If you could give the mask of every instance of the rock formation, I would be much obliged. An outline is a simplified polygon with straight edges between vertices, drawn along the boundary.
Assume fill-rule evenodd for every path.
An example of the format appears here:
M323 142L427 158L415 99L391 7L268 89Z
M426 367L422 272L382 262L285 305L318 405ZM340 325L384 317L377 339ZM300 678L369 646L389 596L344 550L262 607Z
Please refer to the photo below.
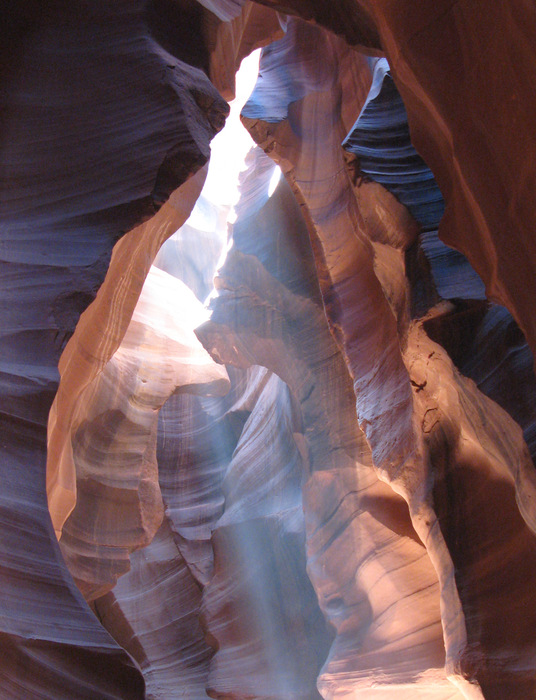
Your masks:
M530 700L536 696L536 408L534 286L534 93L536 10L527 2L344 0L105 0L39 3L30 0L2 7L1 113L0 342L1 387L0 696L9 700L79 698L269 700L415 700ZM263 46L256 85L242 111L242 120L253 141L240 178L238 203L215 204L204 189L213 135L223 128L241 59Z
M198 323L200 302L183 282L153 266L149 273L121 345L102 371L85 389L79 399L79 409L70 423L73 466L76 472L76 505L63 525L60 546L65 560L78 586L88 601L100 596L116 583L118 577L129 569L128 556L131 551L147 545L153 538L162 523L163 511L159 490L156 452L158 411L173 394L184 392L218 395L227 393L229 385L225 368L213 362L194 335L193 328ZM121 525L117 520L117 509L121 511Z

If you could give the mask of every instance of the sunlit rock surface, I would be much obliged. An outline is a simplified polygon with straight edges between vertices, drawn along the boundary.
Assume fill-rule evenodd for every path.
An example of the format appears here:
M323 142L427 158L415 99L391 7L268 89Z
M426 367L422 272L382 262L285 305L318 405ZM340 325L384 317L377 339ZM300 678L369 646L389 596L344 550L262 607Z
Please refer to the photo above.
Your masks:
M499 670L497 662L487 669L488 641L483 627L475 645L473 605L466 596L467 579L463 576L447 520L435 502L433 484L436 477L428 433L448 410L439 408L432 402L423 409L422 402L428 379L414 375L411 342L414 326L404 323L404 309L409 302L407 284L396 273L396 257L378 244L377 229L367 232L367 220L352 213L356 206L351 183L362 186L355 174L360 164L352 163L351 178L345 177L341 155L337 164L335 144L329 145L330 137L344 119L345 93L337 85L344 82L344 53L334 51L333 40L313 29L289 21L286 38L270 46L262 55L258 85L243 112L244 122L261 146L281 165L307 214L327 316L354 381L357 416L372 449L372 461L377 470L408 503L412 522L427 550L439 580L447 674L464 695L477 697L517 692L526 695L534 691L534 668L526 677L523 664L517 664L515 642L510 648L510 661ZM515 435L524 456L509 446L502 454L503 471L511 461L516 465L509 479L516 487L505 493L505 502L524 517L530 552L534 545L533 520L534 468L518 427L502 415L500 424L511 446ZM414 160L400 161L399 151L375 156L388 173L390 155L404 176L407 167L407 190L415 176ZM387 235L382 246L406 249L413 243L410 230L405 239ZM489 420L483 427L484 434L476 438L482 443L497 441L497 430ZM468 404L458 415L458 423L472 420ZM383 304L374 302L374 288L379 284L384 292ZM534 651L534 639L525 641L529 656ZM359 143L360 116L354 129L355 142ZM507 624L513 631L519 628L512 615ZM399 191L398 195L410 202L412 192ZM315 39L305 42L298 37L317 33ZM328 207L326 192L328 188L335 204ZM321 139L319 129L329 124L330 128ZM366 320L374 307L374 325ZM390 317L391 311L398 319L396 327ZM349 99L355 101L358 92L354 90ZM367 369L373 358L376 370ZM417 177L417 200L421 183ZM376 165L377 180L383 179ZM397 185L387 177L385 184ZM314 56L308 47L315 45Z
M173 191L208 159L210 139L223 122L227 107L200 69L165 52L151 35L143 2L112 3L9 3L1 9L3 36L1 64L2 140L0 343L1 383L2 506L0 631L2 636L1 695L6 698L143 697L143 680L137 668L104 630L81 597L61 557L47 507L45 484L48 414L59 382L58 360L83 311L94 298L105 277L114 244L124 234L152 216ZM199 190L187 182L191 204L184 194L161 209L156 227L148 222L129 237L126 260L116 255L121 271L110 272L112 282L98 313L94 308L82 353L72 352L60 370L68 388L57 400L56 424L69 421L70 403L87 380L109 359L123 334L154 250L166 235L166 223L177 228L178 210L191 208ZM48 482L57 484L57 529L74 504L72 474L58 480L54 458ZM58 459L62 450L52 435Z
M63 555L78 586L88 600L99 597L114 585L119 575L129 570L129 552L146 545L152 540L162 521L163 511L158 482L156 451L158 411L172 394L183 392L211 395L227 394L229 383L225 369L212 361L193 333L203 309L191 290L178 279L153 266L148 275L123 341L107 365L80 397L80 407L73 419L72 430L73 465L76 472L77 499L75 507L63 527L60 545Z
M498 371L516 387L515 399L508 393L499 391L492 377L480 382L481 390L503 406L522 426L534 460L534 436L532 399L527 399L533 392L532 356L515 322L505 309L492 304L466 303L469 299L485 300L483 284L464 256L442 243L436 234L444 209L443 198L430 170L416 152L411 142L404 105L390 75L389 66L384 58L373 63L373 82L365 104L356 122L343 143L344 148L358 157L358 165L362 175L381 184L394 194L409 210L420 225L418 240L405 254L413 296L412 311L415 316L422 315L439 300L434 293L420 294L418 288L424 284L411 270L418 255L425 256L430 268L429 280L440 298L452 300L453 305L439 317L427 320L426 329L446 346L454 361L464 373L478 381L482 377L485 363L490 369L490 362L477 357L485 352L501 359L491 371L496 378ZM481 333L493 333L494 344L473 340L475 329L482 327ZM521 406L526 408L522 419Z
M536 493L536 413L533 359L522 332L534 350L534 55L536 12L530 3L423 2L412 0L132 0L76 2L8 3L0 12L5 29L1 52L1 141L0 316L2 518L0 528L0 696L9 700L91 698L323 700L532 700L536 695ZM223 126L241 58L264 46L256 88L243 111L243 122L259 146L247 156L236 207L224 193L213 202L203 187L211 138ZM193 334L192 310L209 297L212 316Z
M301 421L288 388L277 376L264 370L251 375L249 403L241 407L250 411L221 486L225 502L223 514L215 525L213 537L214 573L203 594L203 614L206 628L217 649L210 666L208 687L220 695L246 697L317 698L316 678L328 648L329 634L306 570L304 518L301 495L301 482L303 467Z
M330 333L318 300L319 288L311 301L303 295L314 269L311 251L302 259L308 266L295 267L292 275L282 259L292 259L288 246L294 241L307 242L306 224L298 219L296 203L285 197L290 188L283 181L270 201L255 214L248 210L248 224L260 233L257 243L265 265L257 257L240 252L244 241L239 234L216 281L219 295L213 302L213 318L197 332L213 356L240 366L263 363L285 380L298 401L303 425L302 507L304 512L308 572L322 611L336 633L319 675L318 688L324 698L338 698L378 688L383 692L427 693L434 687L437 698L459 697L444 672L445 657L439 606L440 595L437 575L412 525L408 509L402 498L380 481L373 469L369 447L355 420L355 403L350 374ZM272 241L266 236L267 212L278 202L287 202L289 240L283 235ZM233 685L213 686L223 695L241 697L236 668ZM288 691L272 695L266 690L257 697L308 697ZM205 594L210 604L213 584L208 585ZM255 507L260 516L265 506L261 499ZM246 548L254 532L242 540L240 546ZM222 674L218 665L219 648L212 665ZM208 632L212 634L211 617L207 617ZM315 343L305 343L306 337L315 337ZM237 448L234 459L244 459ZM239 220L233 229L240 233ZM262 494L262 480L257 489ZM241 511L235 506L237 519Z
M264 4L314 19L370 53L385 52L408 114L413 143L432 170L446 201L446 214L440 226L440 238L465 254L486 285L489 297L509 308L525 333L533 352L536 348L534 315L532 309L535 251L533 238L534 160L530 156L536 145L533 120L535 98L532 88L535 69L532 49L536 36L536 8L522 0L490 5L469 0L429 2L408 0L357 0L345 3L346 21L341 31L337 24L339 11L330 0L311 0L307 2L259 0ZM357 20L361 27L373 26L376 40L352 36L350 29ZM526 67L522 77L519 71L519 65Z

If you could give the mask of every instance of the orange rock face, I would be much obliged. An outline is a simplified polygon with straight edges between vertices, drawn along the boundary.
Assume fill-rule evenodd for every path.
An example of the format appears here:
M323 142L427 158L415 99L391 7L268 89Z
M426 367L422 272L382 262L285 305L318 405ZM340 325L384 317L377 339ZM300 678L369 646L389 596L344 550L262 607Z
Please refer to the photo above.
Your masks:
M434 172L446 201L446 212L439 231L442 239L465 254L486 284L488 297L508 307L525 333L533 353L536 348L536 332L532 298L535 252L532 231L534 174L532 153L536 144L532 116L535 108L531 77L534 67L532 48L536 39L536 12L525 2L499 3L489 7L481 3L464 2L452 3L446 1L432 4L424 2L363 2L371 11L408 112L413 142ZM519 65L527 70L521 78ZM502 172L497 178L490 174Z
M309 700L532 700L536 695L536 409L534 293L534 56L536 12L528 3L365 0L118 0L118 2L12 3L0 11L7 27L1 51L0 432L2 482L0 536L0 697L10 699ZM232 218L203 194L212 137L223 127L240 60L258 46L262 49L257 84L241 113L252 141Z

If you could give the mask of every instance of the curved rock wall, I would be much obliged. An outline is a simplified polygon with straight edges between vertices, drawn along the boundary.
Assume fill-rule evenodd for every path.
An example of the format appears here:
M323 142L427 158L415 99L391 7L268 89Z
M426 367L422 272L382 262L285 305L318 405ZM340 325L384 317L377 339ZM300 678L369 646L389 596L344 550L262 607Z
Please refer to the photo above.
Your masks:
M303 296L304 284L296 285L297 265L289 282L287 261L293 258L286 246L307 236L304 221L299 228L286 228L289 242L262 237L264 215L269 203L248 224L262 235L256 241L265 263L261 264L257 256L241 253L242 239L238 236L216 281L220 294L213 302L213 318L197 332L213 356L236 365L261 364L268 367L286 381L301 407L304 440L301 448L307 458L303 468L303 510L305 518L307 569L322 611L337 633L318 678L318 688L324 698L338 698L361 692L406 693L408 698L432 692L440 698L458 697L456 689L447 681L439 605L440 597L438 578L413 527L408 510L402 498L380 480L373 469L370 449L355 420L355 404L350 375L329 331L316 294L312 301ZM240 685L216 687L219 697L241 697ZM315 273L310 251L300 274L306 278ZM260 692L253 697L299 697L286 692ZM282 182L273 198L281 198L289 186ZM210 618L206 620L208 632L212 634ZM288 219L295 222L297 212Z
M1 52L2 197L0 322L2 489L0 632L0 695L10 700L33 698L197 698L294 700L367 698L531 700L536 693L535 557L534 380L531 351L507 310L485 300L480 273L489 297L508 307L534 349L532 203L534 8L521 0L510 3L332 0L139 0L59 2L9 3L0 11L6 30ZM248 157L225 262L216 278L210 318L197 332L208 356L184 319L207 293L224 237L226 212L210 208L162 250L142 292L151 264L165 240L186 222L204 183L210 140L224 122L239 60L257 46L264 46L257 86L243 112L243 121L259 146ZM267 192L276 161L285 175L271 197Z
M465 254L486 285L488 296L510 310L525 333L533 354L536 349L534 317L532 310L534 269L533 210L533 160L529 155L534 147L532 73L534 66L532 48L536 35L536 10L525 2L487 4L468 0L453 3L448 0L433 4L422 2L364 2L371 12L408 112L413 142L432 170L446 199L446 211L440 227L440 235L443 240ZM521 65L526 69L521 79L519 69ZM504 176L494 177L500 171Z
M473 636L475 607L465 596L466 586L471 587L469 571L463 572L447 521L437 507L432 485L443 478L434 470L429 433L449 414L449 404L454 405L454 397L442 407L432 400L423 402L430 379L418 372L412 360L416 323L408 327L404 320L407 290L396 272L396 257L386 258L385 243L379 244L376 227L368 234L366 220L352 214L356 206L350 179L344 172L341 155L335 165L336 142L330 143L330 136L337 133L336 118L343 120L344 94L336 84L344 79L344 62L333 50L333 41L314 29L291 22L286 37L264 51L257 88L243 111L244 122L258 142L280 163L307 214L327 316L354 380L358 419L371 447L374 467L407 500L414 525L427 550L439 578L448 674L465 695L480 697L482 692L497 698L506 692L532 693L534 680L527 680L515 660L517 652L511 647L511 661L498 672L496 663L487 668L488 644L481 611L475 615L482 625L476 644ZM499 470L510 485L509 506L517 511L516 499L526 523L521 526L528 536L527 563L534 544L533 528L534 469L518 427L503 414L500 421L510 446L500 448ZM490 420L474 443L487 444L503 440ZM383 235L390 249L412 245L411 230L404 241L399 227L395 236ZM458 424L475 421L466 403L458 416ZM473 449L476 472L486 472L487 467ZM374 301L373 289L379 283L383 289L383 304ZM368 257L357 254L359 244L366 250L367 236L370 240ZM381 411L383 391L389 395L386 415ZM396 150L383 158L399 162ZM372 358L377 362L376 372L366 368ZM333 200L328 208L325 193L328 187ZM375 326L366 321L373 308ZM397 332L389 314L398 316ZM302 37L314 33L316 39L305 42ZM413 163L407 164L409 178L413 177ZM353 133L358 143L359 118ZM315 45L314 59L306 47ZM330 83L325 77L330 72L336 78ZM366 346L382 350L363 352ZM414 195L410 178L406 187ZM499 565L487 564L498 573ZM312 75L324 77L314 83ZM351 163L353 175L358 165ZM329 125L322 139L319 134ZM285 79L287 90L280 89Z
M7 698L143 697L143 682L139 671L105 632L80 596L63 562L49 517L45 487L48 415L58 384L58 360L82 313L95 296L104 279L114 244L122 235L153 214L179 185L208 159L210 138L222 124L227 108L202 71L169 54L151 37L143 2L112 3L10 3L1 10L6 40L2 48L2 187L0 349L2 368L2 402L1 417L3 488L2 585L0 630L2 634L2 695ZM74 401L83 387L111 356L126 328L148 266L160 242L198 195L197 183L187 184L190 195L177 195L177 206L165 205L158 218L132 233L112 264L107 287L63 358L61 370L64 382L51 419L49 480L51 507L57 530L74 505L72 472L60 466Z
M65 560L78 586L88 601L99 597L115 585L118 577L129 569L129 552L149 544L162 522L163 511L158 482L156 451L158 411L172 394L186 392L211 395L227 394L229 384L225 368L213 363L193 333L202 306L185 284L155 267L151 267L122 343L108 364L80 396L78 409L71 424L73 467L76 471L76 505L63 526L60 545Z

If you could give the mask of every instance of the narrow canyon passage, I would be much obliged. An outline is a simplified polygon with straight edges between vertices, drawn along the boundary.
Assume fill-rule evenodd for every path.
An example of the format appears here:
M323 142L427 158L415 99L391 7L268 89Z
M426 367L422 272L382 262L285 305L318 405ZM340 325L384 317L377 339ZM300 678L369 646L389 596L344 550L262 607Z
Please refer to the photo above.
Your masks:
M9 31L3 53L0 265L1 466L3 476L0 552L0 696L6 700L104 698L259 700L530 700L536 696L536 409L531 300L534 294L530 154L534 138L527 84L536 64L529 56L536 15L520 1L485 12L469 0L434 5L348 0L336 7L327 0L119 0L114 4L58 1L45 10L30 2L3 10ZM518 136L501 133L500 97ZM520 78L511 67L521 60L527 73ZM480 74L490 83L477 91Z

